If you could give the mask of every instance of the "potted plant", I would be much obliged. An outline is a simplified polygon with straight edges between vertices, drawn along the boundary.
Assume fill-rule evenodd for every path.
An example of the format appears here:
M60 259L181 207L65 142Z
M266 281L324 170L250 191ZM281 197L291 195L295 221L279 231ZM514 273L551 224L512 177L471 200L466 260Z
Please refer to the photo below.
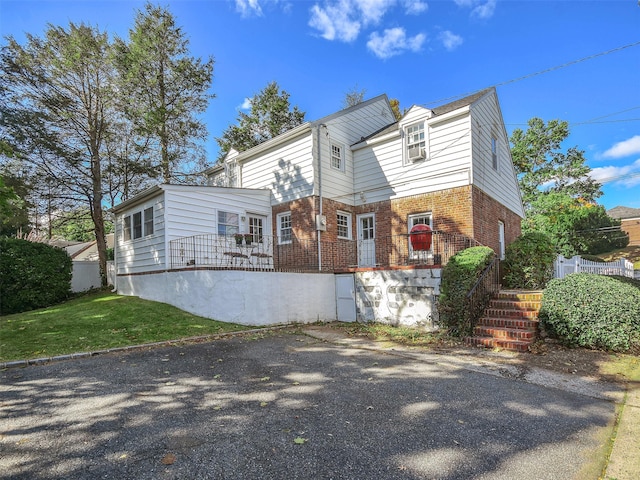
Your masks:
M244 234L244 238L246 246L247 245L251 245L251 244L253 241L253 234Z
M238 246L242 245L243 238L244 238L243 234L237 233L233 235L235 236L234 237L235 241Z

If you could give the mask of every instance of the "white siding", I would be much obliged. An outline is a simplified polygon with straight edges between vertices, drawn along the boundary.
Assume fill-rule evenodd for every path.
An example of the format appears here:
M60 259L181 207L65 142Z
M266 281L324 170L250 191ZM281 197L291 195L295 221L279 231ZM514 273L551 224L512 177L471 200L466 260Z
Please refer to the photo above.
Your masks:
M270 232L270 224L271 210L268 191L239 189L232 188L167 186L166 197L167 208L166 219L167 224L166 235L167 242L178 238L201 234L208 234L217 233L217 214L218 210L234 213L244 216L249 212L268 216L268 223L265 227L265 232ZM240 232L247 231L246 224L240 221Z
M444 120L434 117L427 121L427 159L411 163L403 162L403 138L400 130L393 138L358 150L354 152L355 169L355 190L358 194L362 192L368 203L413 195L422 194L470 184L471 146L468 114L464 113ZM422 115L415 109L405 118L400 126L413 123L421 118L426 120L427 110L423 109Z
M170 240L200 234L210 234L217 233L217 211L222 210L235 213L246 217L247 213L263 215L267 217L265 232L271 232L271 217L270 194L267 190L252 190L216 187L210 187L163 185L157 194L117 213L116 238L116 262L118 274L148 272L169 269L170 259ZM154 205L154 233L150 236L128 241L123 241L123 217L142 210ZM246 223L240 221L240 232L247 231Z
M489 94L472 105L471 113L473 130L473 183L490 196L520 216L524 216L519 187L515 173L510 153L509 142L504 126L496 94ZM496 135L498 152L498 167L496 172L492 164L491 139L492 135Z
M166 264L166 252L164 239L165 229L165 222L164 195L161 191L156 195L117 214L116 223L116 234L115 261L118 274L163 270ZM123 221L124 217L143 210L152 206L154 207L154 234L145 237L124 241L123 234Z
M311 131L307 131L302 135L282 145L274 148L255 157L246 159L241 161L242 188L263 189L269 189L272 193L272 200L276 203L281 203L308 196L313 194L313 186L314 170L312 154L312 147L313 143Z
M354 156L350 146L395 121L393 114L388 105L386 97L379 97L378 99L359 108L352 108L328 118L323 122L327 128L320 127L320 135L322 170L322 182L323 196L348 204L354 204ZM344 172L331 168L331 153L330 146L332 142L342 145L345 150L345 167Z

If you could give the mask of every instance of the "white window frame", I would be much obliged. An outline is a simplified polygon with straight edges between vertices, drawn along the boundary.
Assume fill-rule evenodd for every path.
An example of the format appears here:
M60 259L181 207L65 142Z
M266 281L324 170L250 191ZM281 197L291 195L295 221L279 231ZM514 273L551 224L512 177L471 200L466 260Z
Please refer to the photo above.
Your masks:
M132 239L132 235L131 222L132 214L131 214L123 216L122 222L123 226L123 241L131 241Z
M276 218L277 224L277 232L278 244L292 244L293 234L292 221L291 212L289 211L287 212L279 213Z
M498 169L498 140L496 135L492 134L490 139L491 155L491 160L493 169L497 171Z
M407 233L410 234L411 230L415 225L420 224L427 224L433 231L432 221L433 223L433 217L432 212L422 212L420 213L412 214L408 215L407 224ZM414 252L409 238L409 250L410 258L414 259L418 257L418 255L424 255L424 253ZM433 247L427 253L427 258L431 258ZM428 219L428 222L420 221L416 222L416 220L421 220L424 219Z
M232 160L225 163L227 182L227 186L230 187L238 188L241 186L240 175L240 169L237 160Z
M218 235L227 236L234 235L240 233L240 213L236 212L219 209L216 213L216 231ZM233 217L227 218L227 215L235 216L236 223L228 221L234 218ZM224 217L221 222L221 214L224 214ZM222 226L225 229L221 229Z
M143 212L143 234L145 237L154 234L154 210L153 205L149 207L144 209Z
M337 238L345 239L350 240L353 238L352 231L352 214L350 213L338 210L336 213L336 228ZM347 231L347 236L340 235L340 229L341 225L340 221L340 217L343 217L345 220Z
M412 165L415 161L409 159L409 150L414 147L422 148L425 151L423 160L428 157L428 153L427 149L428 143L428 125L426 121L421 121L406 125L403 129L404 135L404 147L403 149L404 165ZM417 129L418 139L414 138L417 134L411 130Z
M346 155L344 146L342 144L334 142L330 142L330 165L332 169L337 170L343 172L345 171L345 159ZM336 149L338 154L336 156Z
M500 261L505 259L506 244L505 246L505 225L503 221L499 219L498 224L498 253Z

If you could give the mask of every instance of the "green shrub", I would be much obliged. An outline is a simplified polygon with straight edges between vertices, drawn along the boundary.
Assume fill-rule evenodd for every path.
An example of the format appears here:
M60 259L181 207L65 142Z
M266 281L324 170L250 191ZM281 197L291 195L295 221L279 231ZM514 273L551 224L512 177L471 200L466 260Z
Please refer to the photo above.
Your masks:
M553 276L553 265L556 255L553 244L547 235L537 232L528 232L519 237L506 248L504 261L502 266L504 274L503 283L507 288L542 289Z
M488 247L473 247L464 250L451 257L443 269L438 302L439 323L449 330L451 334L462 336L470 334L472 328L471 321L472 313L469 309L466 297L484 269L490 264L496 254Z
M62 249L43 244L12 238L0 238L0 315L15 313L51 305L69 298L72 272L72 262L67 252Z
M539 317L543 325L550 335L559 339L568 345L602 349L613 351L627 351L632 347L640 345L640 282L622 277L607 276L583 273L569 275L563 279L555 279L549 282L544 293Z

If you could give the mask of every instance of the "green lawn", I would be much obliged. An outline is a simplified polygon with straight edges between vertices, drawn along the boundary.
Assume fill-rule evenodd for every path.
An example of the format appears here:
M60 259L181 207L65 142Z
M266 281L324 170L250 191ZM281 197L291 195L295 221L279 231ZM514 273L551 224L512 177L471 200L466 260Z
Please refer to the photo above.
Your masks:
M244 330L248 328L240 325L220 322L193 315L166 304L143 300L136 297L121 296L107 292L86 295L52 307L0 317L0 361L47 357L70 353L94 351L103 349L148 343L202 335Z

